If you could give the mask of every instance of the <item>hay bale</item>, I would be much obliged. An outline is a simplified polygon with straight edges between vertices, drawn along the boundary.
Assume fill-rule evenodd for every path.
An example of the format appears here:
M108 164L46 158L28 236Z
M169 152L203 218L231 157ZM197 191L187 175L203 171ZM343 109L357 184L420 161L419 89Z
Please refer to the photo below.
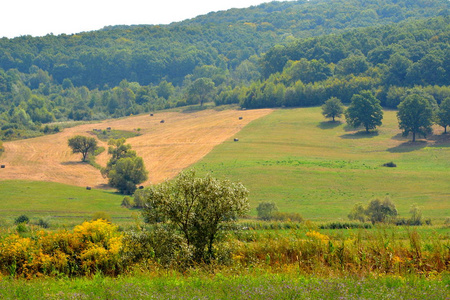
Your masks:
M1 165L1 168L5 168L6 166L5 165Z
M89 185L88 187L87 185L86 190L91 190L92 189Z
M163 120L161 120L160 123L165 123L165 121Z
M240 140L238 138L234 138L234 142L238 142Z

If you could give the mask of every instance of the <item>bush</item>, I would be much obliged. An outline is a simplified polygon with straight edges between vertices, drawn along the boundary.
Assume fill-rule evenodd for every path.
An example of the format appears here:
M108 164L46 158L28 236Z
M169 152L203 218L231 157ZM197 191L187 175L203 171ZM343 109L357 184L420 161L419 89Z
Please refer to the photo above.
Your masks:
M121 206L128 208L132 208L134 205L134 203L131 197L129 196L125 196L122 201Z
M265 220L267 221L268 220L272 219L273 215L278 212L278 208L276 204L273 202L261 202L256 209L257 211L258 219Z
M22 215L16 218L14 223L16 224L20 224L23 223L28 224L29 222L29 217L25 215Z
M373 226L369 223L356 223L350 222L352 223L346 222L330 222L332 223L322 224L319 227L319 229L355 229L359 228L364 229L371 229L372 227Z
M362 203L356 203L348 216L350 220L358 220L362 222L369 220L373 223L383 223L388 221L393 220L397 217L398 213L393 202L387 196L384 201L377 199L371 200L367 206L368 207L364 207Z
M93 214L92 221L101 220L103 220L109 223L113 222L112 221L112 219L110 215L104 212L97 212Z
M50 223L49 219L44 219L40 218L38 221L37 225L43 228L48 228L50 227Z
M388 167L397 167L397 165L393 162L389 162L384 164L383 165L383 166Z
M270 219L276 221L283 221L302 222L303 220L303 219L301 215L297 213L278 212L277 212L273 214Z

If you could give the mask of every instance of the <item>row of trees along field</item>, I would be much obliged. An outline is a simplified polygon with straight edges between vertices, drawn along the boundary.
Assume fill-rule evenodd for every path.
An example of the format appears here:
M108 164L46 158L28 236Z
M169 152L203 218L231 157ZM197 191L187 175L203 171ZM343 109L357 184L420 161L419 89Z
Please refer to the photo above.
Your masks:
M121 26L75 35L48 36L36 38L26 36L14 39L0 39L0 137L4 140L31 137L60 130L59 126L41 126L56 121L79 120L97 120L213 101L216 105L238 104L246 108L319 105L332 96L340 98L344 103L350 101L352 95L363 90L372 90L383 106L396 107L413 88L431 95L439 103L450 95L449 82L449 31L448 2L440 0L418 1L346 1L312 1L274 2L251 8L211 14L168 26ZM396 22L407 19L404 23L348 31L355 27ZM442 15L428 19L415 20L420 17ZM296 39L316 35L320 37ZM322 35L330 32L339 34Z
M443 100L439 107L433 99L419 93L407 95L404 99L398 106L397 118L399 122L399 128L403 130L403 135L407 136L412 132L412 141L414 142L417 136L421 135L425 137L432 132L432 124L438 124L444 128L444 133L447 133L447 126L450 126L450 96ZM332 118L333 122L345 113L346 122L353 127L363 126L367 133L382 124L383 114L382 108L378 99L369 91L362 91L361 93L353 95L349 107L345 110L341 101L337 97L332 97L325 102L322 107L322 114L327 118Z

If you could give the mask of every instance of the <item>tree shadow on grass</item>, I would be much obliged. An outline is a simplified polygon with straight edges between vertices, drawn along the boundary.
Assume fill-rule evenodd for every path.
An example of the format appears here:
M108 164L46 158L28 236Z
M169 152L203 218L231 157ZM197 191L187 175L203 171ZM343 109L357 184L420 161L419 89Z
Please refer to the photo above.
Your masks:
M344 139L362 139L371 138L375 137L379 135L379 132L377 131L372 131L366 132L365 130L363 131L359 131L355 133L350 133L339 136Z
M341 125L342 124L341 121L322 121L324 122L320 122L318 126L316 126L320 128L321 129L333 129Z
M395 147L394 147L387 149L388 152L395 153L403 153L410 152L414 151L419 150L427 146L429 146L428 145L427 141L418 141L414 142L410 141L407 141Z

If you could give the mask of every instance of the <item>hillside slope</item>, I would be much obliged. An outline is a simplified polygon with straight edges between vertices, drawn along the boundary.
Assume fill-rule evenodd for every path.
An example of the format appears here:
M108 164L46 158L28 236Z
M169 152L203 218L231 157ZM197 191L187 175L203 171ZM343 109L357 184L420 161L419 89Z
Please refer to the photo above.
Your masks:
M409 139L401 136L395 111L384 111L383 125L376 132L368 135L348 126L343 122L328 122L322 117L320 107L308 108L276 110L271 114L252 123L236 135L240 139L239 143L226 142L216 148L194 166L203 172L213 172L214 176L242 182L250 191L250 202L254 214L259 202L266 201L275 202L281 211L296 212L311 220L328 220L347 219L347 215L355 203L360 202L366 203L372 199L389 197L396 203L401 215L408 218L411 204L417 203L423 210L424 217L443 218L450 215L450 182L448 178L450 167L450 135L442 135L442 128L435 127L435 135L412 144ZM382 165L392 161L397 164L397 168L389 168Z
M272 110L260 110L242 111L230 110L220 111L209 110L193 113L184 113L168 112L156 114L152 117L148 115L143 115L78 126L66 129L62 133L35 138L4 143L5 152L0 159L0 163L7 166L0 171L0 180L13 179L18 179L56 182L80 186L104 187L108 180L101 176L99 171L86 163L82 163L80 155L72 154L66 142L69 138L79 134L88 136L92 135L93 129L104 129L108 127L119 130L135 131L139 128L141 135L127 140L139 156L143 157L146 167L149 172L149 179L145 184L161 182L176 175L183 169L199 160L216 146L234 135L250 122L262 116L269 114ZM97 163L104 166L109 158L106 150L97 159ZM100 146L108 147L105 142L100 142ZM159 122L165 119L165 123Z

